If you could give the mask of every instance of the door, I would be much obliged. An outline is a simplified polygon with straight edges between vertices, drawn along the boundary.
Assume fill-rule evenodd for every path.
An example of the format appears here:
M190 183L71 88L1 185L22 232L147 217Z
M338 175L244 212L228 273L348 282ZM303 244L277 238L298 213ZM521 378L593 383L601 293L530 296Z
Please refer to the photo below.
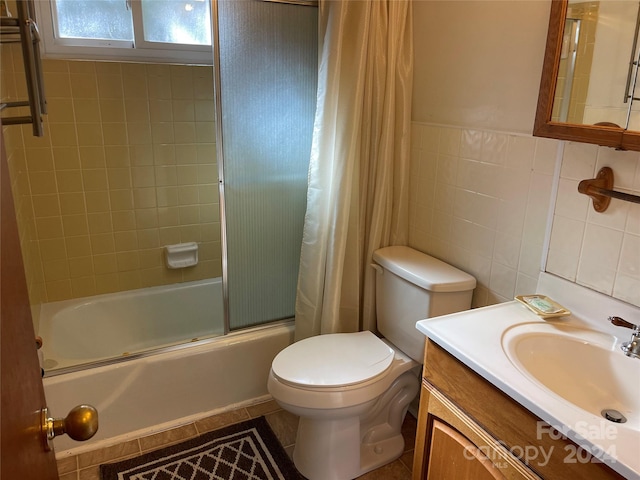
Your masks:
M41 430L41 410L45 405L44 390L36 351L35 338L18 235L1 123L0 126L0 336L0 480L58 480L57 468L53 450L45 451Z
M426 480L452 480L463 479L486 480L505 480L506 478L487 456L482 452L468 439L459 432L441 421L434 419L433 425Z
M218 161L223 167L220 185L225 214L223 222L224 247L226 251L224 266L226 314L230 331L293 317L306 203L309 161L312 138L317 86L318 14L315 6L285 3L218 0L216 17L218 76L215 88L219 94L218 123L221 129L222 141L218 143Z

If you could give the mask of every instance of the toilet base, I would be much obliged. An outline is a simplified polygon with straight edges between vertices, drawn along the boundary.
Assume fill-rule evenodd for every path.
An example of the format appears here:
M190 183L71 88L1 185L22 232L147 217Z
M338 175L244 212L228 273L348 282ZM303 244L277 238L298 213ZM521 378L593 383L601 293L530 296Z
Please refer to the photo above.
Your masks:
M404 453L405 445L403 435L399 434L388 439L380 441L374 444L365 444L361 445L361 454L360 459L361 467L357 476L362 475L397 459Z
M329 422L323 422L320 428L316 425L305 425L304 419L300 419L296 444L293 454L294 463L299 472L309 479L340 480L352 479L393 461L400 457L404 451L405 444L403 436L399 434L387 439L371 444L360 444L359 433L359 427L357 419L348 419L328 425ZM331 438L332 442L319 441L320 438ZM358 452L354 450L353 446L360 447ZM329 433L325 430L333 430Z
M405 442L400 430L409 404L419 391L419 381L414 372L406 372L393 382L393 386L372 405L368 402L361 406L360 416L352 410L350 415L332 419L300 416L296 442L293 454L293 461L300 473L310 480L347 480L352 479L393 461L401 456L404 451Z
M358 416L329 421L314 421L307 418L300 418L295 446L293 454L293 460L299 472L310 480L320 479L333 480L343 480L356 477L360 469L360 453L357 448L360 444L360 430Z

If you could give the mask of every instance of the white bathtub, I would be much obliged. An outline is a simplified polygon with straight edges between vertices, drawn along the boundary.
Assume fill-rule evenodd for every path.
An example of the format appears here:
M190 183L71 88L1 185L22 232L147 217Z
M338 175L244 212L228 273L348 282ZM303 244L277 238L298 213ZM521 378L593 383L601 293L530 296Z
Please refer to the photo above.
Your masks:
M293 326L291 322L281 322L223 335L221 279L214 279L167 286L156 287L47 304L41 308L39 334L43 339L44 367L51 368L43 380L50 416L63 417L77 404L91 404L99 411L99 431L90 441L78 443L65 436L55 438L54 445L58 456L73 454L117 443L168 428L267 396L266 384L271 363L276 354L293 341Z
M48 373L60 369L125 356L156 348L224 334L221 278L205 280L155 287L44 304L40 307L39 322L39 334L43 339L44 368Z
M80 443L63 436L54 439L54 447L58 458L114 444L153 433L262 398L267 398L267 379L271 363L276 354L293 341L293 322L281 322L219 337L182 348L113 364L44 378L45 393L50 414L55 417L63 417L75 406L82 403L93 405L99 411L99 431L88 441Z

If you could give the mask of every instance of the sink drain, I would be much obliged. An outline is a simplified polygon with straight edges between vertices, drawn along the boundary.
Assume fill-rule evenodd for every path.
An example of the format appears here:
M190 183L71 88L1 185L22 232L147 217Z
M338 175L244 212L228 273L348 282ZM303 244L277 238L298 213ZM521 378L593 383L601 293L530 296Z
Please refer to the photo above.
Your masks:
M612 422L617 423L625 423L627 420L625 416L623 414L616 410L612 409L606 409L602 410L601 415L606 419Z

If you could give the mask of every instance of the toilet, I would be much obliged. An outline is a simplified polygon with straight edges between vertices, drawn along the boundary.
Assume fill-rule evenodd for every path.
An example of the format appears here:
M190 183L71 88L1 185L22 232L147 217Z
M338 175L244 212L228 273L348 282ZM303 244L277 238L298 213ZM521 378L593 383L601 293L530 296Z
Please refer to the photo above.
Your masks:
M419 391L425 337L416 330L415 323L422 319L469 309L476 282L474 277L432 257L405 246L391 246L374 251L372 267L376 269L376 307L378 328L384 339L368 331L320 335L299 341L282 350L273 360L268 382L268 390L280 407L300 417L293 457L296 467L308 480L343 480L352 479L398 458L405 451L401 428L408 407Z

